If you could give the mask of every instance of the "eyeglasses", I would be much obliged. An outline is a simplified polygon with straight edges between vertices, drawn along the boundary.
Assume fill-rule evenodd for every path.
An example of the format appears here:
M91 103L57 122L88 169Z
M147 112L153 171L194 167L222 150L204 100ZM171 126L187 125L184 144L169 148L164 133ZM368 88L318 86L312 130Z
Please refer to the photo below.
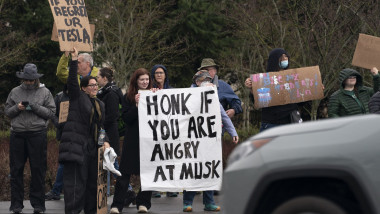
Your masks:
M164 72L155 72L155 75L164 75Z
M98 87L98 84L91 84L87 86L93 88Z

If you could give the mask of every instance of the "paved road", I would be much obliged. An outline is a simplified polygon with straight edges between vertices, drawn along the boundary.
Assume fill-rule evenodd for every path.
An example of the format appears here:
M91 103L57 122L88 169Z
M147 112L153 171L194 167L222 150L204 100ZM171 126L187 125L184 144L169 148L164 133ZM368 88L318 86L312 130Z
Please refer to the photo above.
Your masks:
M152 198L152 206L148 213L155 214L185 214L182 211L182 193L179 197L173 198L169 198L164 195L160 198ZM64 214L64 202L62 198L61 200L57 201L46 201L46 214ZM196 195L194 200L193 209L193 214L204 214L208 213L209 214L214 212L207 212L203 211L204 207L202 203L202 195ZM0 201L0 213L9 213L10 201ZM24 201L24 206L23 213L29 214L33 214L33 209L30 204L30 201ZM124 208L122 213L137 213L136 207ZM108 208L109 210L111 205L113 196L108 197ZM220 197L215 195L215 201L217 205L220 205ZM220 208L223 209L223 207Z

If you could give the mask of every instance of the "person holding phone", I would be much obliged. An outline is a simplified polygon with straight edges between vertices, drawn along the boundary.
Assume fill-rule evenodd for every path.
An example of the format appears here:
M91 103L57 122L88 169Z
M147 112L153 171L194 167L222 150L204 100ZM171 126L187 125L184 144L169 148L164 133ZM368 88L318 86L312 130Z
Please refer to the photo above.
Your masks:
M45 190L45 177L47 165L47 130L48 120L54 116L55 112L55 105L53 97L50 91L42 84L40 84L39 78L44 75L37 73L37 65L28 62L24 67L22 72L16 72L16 76L22 80L21 85L13 88L8 96L5 107L5 115L11 119L10 147L9 150L10 155L11 193L11 202L10 211L13 213L22 213L24 193L23 174L25 164L27 159L29 159L31 174L32 175L30 187L30 203L34 209L34 213L44 213L45 209L45 200L44 196Z

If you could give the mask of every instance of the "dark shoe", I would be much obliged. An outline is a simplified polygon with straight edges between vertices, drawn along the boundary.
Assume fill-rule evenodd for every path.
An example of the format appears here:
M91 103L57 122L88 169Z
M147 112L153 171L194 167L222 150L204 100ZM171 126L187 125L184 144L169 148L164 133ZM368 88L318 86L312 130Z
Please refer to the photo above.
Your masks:
M153 191L152 194L152 198L161 198L161 193L157 191Z
M58 195L53 192L54 191L49 191L49 192L45 194L45 200L60 200L60 196L58 193Z
M34 208L33 214L43 214L44 213L44 209L40 208Z
M136 195L134 191L132 190L128 190L127 192L127 196L124 203L124 207L129 207L130 205L131 204L136 205Z
M12 210L11 209L11 213L18 214L22 214L23 212L22 213L22 208L16 208Z
M178 192L167 192L166 195L168 197L177 197L178 196Z

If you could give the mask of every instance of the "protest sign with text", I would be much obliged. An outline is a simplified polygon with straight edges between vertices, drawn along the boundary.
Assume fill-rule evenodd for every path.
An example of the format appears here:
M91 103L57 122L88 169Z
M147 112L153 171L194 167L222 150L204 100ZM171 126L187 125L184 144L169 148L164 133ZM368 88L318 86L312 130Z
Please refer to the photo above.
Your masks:
M138 108L139 117L140 151L140 173L142 190L173 191L189 190L190 191L219 190L221 185L223 168L222 163L221 130L222 126L221 121L220 105L215 87L200 87L198 88L192 88L170 89L160 90L154 93L150 91L138 91L141 93Z
M380 69L380 63L379 59L380 55L380 38L378 37L368 35L364 34L359 34L359 38L357 44L354 54L353 58L352 65L368 69L372 69L374 67L378 67L376 68Z
M87 13L84 0L48 0L50 5L51 9L57 29L59 42L61 51L72 51L74 46L79 51L84 51L89 52L93 51L93 40Z
M320 99L324 97L323 93L321 76L318 66L314 66L310 67L307 67L285 70L277 72L260 73L251 75L250 77L252 81L252 93L254 96L254 106L256 109L273 106L283 105L291 103L297 103L311 100Z

